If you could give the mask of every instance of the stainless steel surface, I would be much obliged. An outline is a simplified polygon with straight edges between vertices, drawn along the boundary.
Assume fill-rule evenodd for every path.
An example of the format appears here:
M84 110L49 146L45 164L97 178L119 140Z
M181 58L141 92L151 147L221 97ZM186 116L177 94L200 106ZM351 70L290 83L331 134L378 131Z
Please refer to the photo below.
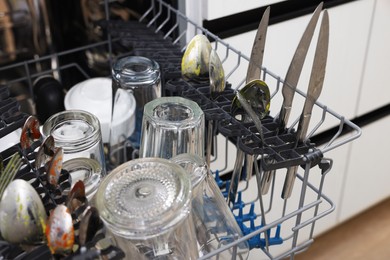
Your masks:
M315 55L308 89L307 96L304 106L300 119L297 132L297 142L303 142L306 136L310 120L313 107L321 92L325 75L326 64L327 60L329 37L329 19L327 9L323 13L323 15ZM295 180L296 173L299 166L297 166L288 168L284 185L282 192L282 198L286 199L290 197L291 195Z

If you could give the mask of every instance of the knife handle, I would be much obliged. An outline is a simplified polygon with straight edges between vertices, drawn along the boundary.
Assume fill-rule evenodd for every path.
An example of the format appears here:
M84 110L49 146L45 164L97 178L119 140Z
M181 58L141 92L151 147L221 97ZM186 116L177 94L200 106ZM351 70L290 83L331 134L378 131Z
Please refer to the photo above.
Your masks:
M291 108L291 106L283 105L281 108L278 118L277 122L279 123L278 130L282 130L286 127L290 114L292 106Z
M236 200L236 198L239 182L241 177L242 169L242 165L244 160L245 152L239 149L237 151L237 155L234 167L228 192L227 203L230 208L233 209L234 204Z
M302 115L300 118L299 125L298 123L297 138L297 142L303 142L306 137L309 126L310 121L311 117L311 113L304 113L306 114L302 114Z
M260 185L261 189L261 193L262 195L266 195L268 192L275 174L276 172L276 170L271 170L269 171L265 171L261 179L261 183Z
M289 167L287 170L286 176L283 188L281 197L284 199L288 199L291 196L293 188L295 181L295 179L297 172L299 166L292 166L294 167Z

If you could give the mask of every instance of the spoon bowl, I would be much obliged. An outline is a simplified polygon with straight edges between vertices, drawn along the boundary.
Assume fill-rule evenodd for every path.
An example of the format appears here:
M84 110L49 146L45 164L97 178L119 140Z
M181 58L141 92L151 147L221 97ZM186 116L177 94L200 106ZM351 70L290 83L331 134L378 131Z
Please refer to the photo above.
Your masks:
M30 245L39 243L43 241L44 228L47 217L44 206L40 197L36 191L27 181L20 179L16 179L11 182L5 190L0 203L0 228L2 237L7 241L11 243L18 244Z
M183 55L181 65L181 70L183 78L189 80L193 80L203 82L208 81L209 77L209 73L210 53L212 48L211 44L205 35L199 34L194 36L188 44L186 50Z
M248 102L259 119L262 119L269 114L270 104L270 91L267 85L264 81L260 80L252 80L243 87L239 92L244 99ZM232 102L232 113L233 115L237 113L237 111L243 107L241 103L235 95ZM250 117L244 115L243 121L247 122L254 121Z

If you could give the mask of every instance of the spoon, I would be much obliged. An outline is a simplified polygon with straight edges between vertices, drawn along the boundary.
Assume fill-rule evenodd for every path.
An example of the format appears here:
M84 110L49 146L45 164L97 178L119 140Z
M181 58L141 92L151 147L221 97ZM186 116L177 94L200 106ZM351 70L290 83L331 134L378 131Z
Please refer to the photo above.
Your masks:
M46 212L41 198L33 187L26 181L22 179L15 179L6 188L0 203L0 217L1 215L0 225L1 235L3 239L11 243L26 245L30 245L37 244L43 241L45 223L47 218Z
M45 138L38 150L36 155L35 162L35 169L37 170L42 167L46 166L47 163L50 162L53 157L55 153L56 148L55 147L55 142L53 136L49 135L49 136Z
M63 150L60 146L60 148L57 148L49 164L49 166L47 172L47 180L49 184L53 186L57 186L60 176L62 170L63 160Z
M73 221L69 209L64 205L60 204L51 212L47 223L46 232L47 245L53 254L65 254L70 253L74 243L74 232Z
M102 224L100 219L98 210L94 207L88 206L86 210L84 212L80 222L79 233L79 243L81 247L85 245L88 242L92 240Z
M39 130L39 122L37 118L33 116L29 116L25 122L22 131L20 139L20 144L22 149L27 149L36 141L41 137L41 134Z
M82 205L87 203L87 199L85 191L85 186L83 181L79 180L75 184L69 193L66 200L65 204L68 208L71 213L72 213L76 210Z
M183 55L181 65L181 71L183 78L190 80L201 81L206 81L209 79L209 75L210 53L212 48L211 44L205 35L199 34L194 36L188 44L186 50Z

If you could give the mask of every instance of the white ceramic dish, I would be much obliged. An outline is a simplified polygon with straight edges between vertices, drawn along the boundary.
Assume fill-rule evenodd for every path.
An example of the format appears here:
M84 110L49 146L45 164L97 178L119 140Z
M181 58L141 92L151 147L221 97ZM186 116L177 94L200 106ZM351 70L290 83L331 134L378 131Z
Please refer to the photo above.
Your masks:
M108 78L98 77L94 78L88 79L77 84L70 89L67 93L64 100L66 110L77 109L88 111L93 114L99 119L101 127L102 137L104 143L110 143L111 115L112 113L112 80ZM135 99L131 93L127 92L117 101L120 105L117 106L119 110L114 119L112 128L114 129L113 133L118 136L114 136L111 140L116 140L120 139L119 136L124 136L128 137L133 133L135 126L135 111L136 103Z

